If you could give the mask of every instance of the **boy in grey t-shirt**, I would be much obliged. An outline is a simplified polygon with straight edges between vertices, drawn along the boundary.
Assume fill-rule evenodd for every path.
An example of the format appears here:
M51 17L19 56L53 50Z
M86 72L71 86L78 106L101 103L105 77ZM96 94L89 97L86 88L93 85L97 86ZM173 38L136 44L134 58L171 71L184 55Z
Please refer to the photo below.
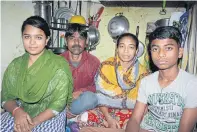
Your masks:
M177 28L170 26L166 26L164 27L160 27L150 34L149 39L150 45L151 55L153 62L157 67L158 71L142 79L138 94L138 98L132 116L127 125L126 132L140 132L144 131L167 132L191 132L194 126L197 121L197 77L186 72L178 68L178 59L182 57L183 52L183 48L180 47L181 41L181 34Z

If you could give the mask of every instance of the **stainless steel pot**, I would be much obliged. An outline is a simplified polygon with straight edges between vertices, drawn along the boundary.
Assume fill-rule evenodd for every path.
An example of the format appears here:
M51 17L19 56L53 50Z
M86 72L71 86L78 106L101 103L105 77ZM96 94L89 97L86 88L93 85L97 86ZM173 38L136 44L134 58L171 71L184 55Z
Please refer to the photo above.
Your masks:
M115 14L117 15L111 19L108 24L108 32L113 39L115 39L122 34L126 32L128 32L129 28L129 22L128 20L125 16L124 17L122 13L117 13L119 14Z
M169 18L163 18L165 19L160 19L155 22L156 27L167 26L169 25Z
M139 40L138 51L137 56L138 58L142 56L144 52L145 47L143 43L140 41Z
M47 1L37 1L35 2L36 4L34 6L34 14L40 16L46 20L49 25L51 25L51 7L49 2Z
M88 50L90 50L90 51L95 49L98 44L98 43L100 39L100 33L96 27L92 26L90 26L88 32Z
M137 56L138 58L142 56L144 52L145 47L143 43L139 40L138 51ZM139 26L137 26L136 31L136 36L138 39L139 31Z

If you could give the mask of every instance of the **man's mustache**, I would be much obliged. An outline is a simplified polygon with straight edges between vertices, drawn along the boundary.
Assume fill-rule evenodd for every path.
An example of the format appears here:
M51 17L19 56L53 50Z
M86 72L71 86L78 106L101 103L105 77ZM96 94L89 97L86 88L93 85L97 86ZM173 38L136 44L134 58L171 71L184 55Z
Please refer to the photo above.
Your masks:
M79 45L76 44L71 47L73 48L83 48Z

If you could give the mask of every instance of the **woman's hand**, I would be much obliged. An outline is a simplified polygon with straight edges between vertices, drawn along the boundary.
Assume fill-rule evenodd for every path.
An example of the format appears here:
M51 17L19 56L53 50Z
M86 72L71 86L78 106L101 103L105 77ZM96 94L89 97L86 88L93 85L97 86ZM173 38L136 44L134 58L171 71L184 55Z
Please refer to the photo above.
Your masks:
M30 125L32 125L33 127L34 124L31 118L28 113L27 113L22 109L21 108L19 109L15 112L14 119L14 131L19 132L26 132L31 131Z
M110 128L116 128L120 129L120 126L117 120L116 120L110 116L109 115L106 119L108 124L107 127Z
M35 118L37 117L35 117L32 119L30 120L34 123L32 124L29 123L30 130L31 130L35 127L41 123Z

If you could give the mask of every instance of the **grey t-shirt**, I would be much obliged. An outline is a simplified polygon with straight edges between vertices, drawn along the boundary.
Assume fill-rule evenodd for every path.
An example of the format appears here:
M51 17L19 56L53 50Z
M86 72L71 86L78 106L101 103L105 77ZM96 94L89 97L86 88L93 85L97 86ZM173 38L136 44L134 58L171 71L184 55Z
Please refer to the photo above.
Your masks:
M184 108L197 108L197 77L184 71L180 69L179 73L176 79L170 84L166 87L162 89L159 84L158 79L159 72L156 72L142 79L140 87L138 93L138 101L143 103L148 104L148 111L145 115L141 123L141 128L151 131L160 132L178 132L179 124Z

